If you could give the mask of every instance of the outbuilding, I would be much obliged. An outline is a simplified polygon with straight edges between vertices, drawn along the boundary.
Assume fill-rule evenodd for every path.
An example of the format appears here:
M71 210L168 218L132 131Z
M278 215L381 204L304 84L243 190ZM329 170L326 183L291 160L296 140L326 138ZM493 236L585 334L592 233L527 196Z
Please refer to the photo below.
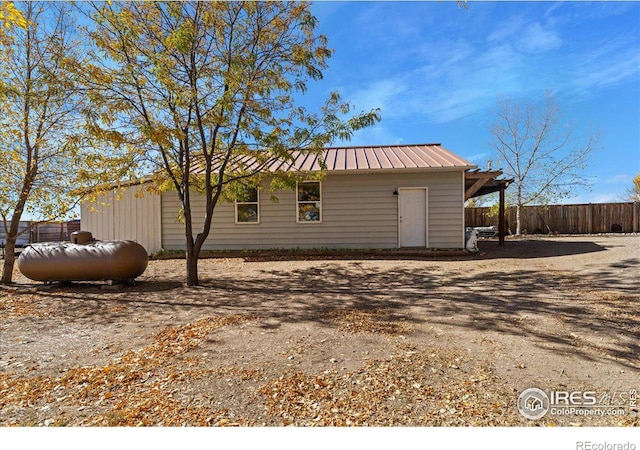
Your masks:
M283 190L270 193L266 185L252 192L241 201L219 203L216 207L210 234L203 248L207 250L326 248L382 249L405 248L462 249L465 245L464 201L480 190L482 178L495 183L495 171L483 177L474 164L456 155L439 144L345 147L328 148L319 154L298 154L292 162L273 164L268 171L293 171L303 174L312 174L324 168L325 176L319 181L311 178L298 182L295 190ZM94 204L84 203L81 208L81 229L91 231L98 240L130 239L141 243L151 255L160 250L184 250L184 227L179 219L181 206L176 192L170 191L150 195L142 185L132 185L122 190L115 190L101 197ZM192 208L196 227L204 221L204 197L192 195ZM470 182L466 173L475 174Z

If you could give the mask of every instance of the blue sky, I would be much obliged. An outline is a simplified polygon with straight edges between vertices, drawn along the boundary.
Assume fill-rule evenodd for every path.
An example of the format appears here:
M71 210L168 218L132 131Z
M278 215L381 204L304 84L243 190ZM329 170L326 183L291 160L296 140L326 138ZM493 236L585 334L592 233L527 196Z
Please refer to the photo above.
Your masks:
M566 203L620 201L632 179L640 170L640 2L468 2L468 9L460 8L453 2L319 2L313 3L312 10L319 20L319 31L326 35L335 52L321 82L311 83L305 104L318 102L334 89L353 102L358 110L381 107L383 120L379 125L359 132L351 141L352 145L437 142L484 168L488 159L497 159L491 152L488 128L498 97L539 99L548 91L554 92L565 122L581 136L600 129L600 151L593 155L584 176L594 181L591 190L579 190Z

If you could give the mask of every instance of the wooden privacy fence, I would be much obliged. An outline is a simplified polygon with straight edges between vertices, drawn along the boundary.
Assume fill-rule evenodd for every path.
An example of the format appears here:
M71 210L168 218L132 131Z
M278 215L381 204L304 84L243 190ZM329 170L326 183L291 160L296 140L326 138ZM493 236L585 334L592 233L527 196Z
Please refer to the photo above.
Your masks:
M16 244L19 248L29 244L41 242L50 242L69 241L71 233L80 229L80 220L67 222L50 222L38 223L26 221L21 221L19 225L19 232L25 231L18 238ZM0 221L0 246L6 241L5 231Z
M624 203L604 203L537 206L526 206L521 209L521 225L522 233L533 234L546 234L550 233L569 234L583 234L621 232L640 232L640 202L626 202ZM491 208L485 207L475 207L473 208L465 208L465 226L472 227L498 225L498 214L491 215ZM507 207L505 214L505 219L507 223L507 233L515 233L516 223L516 207Z

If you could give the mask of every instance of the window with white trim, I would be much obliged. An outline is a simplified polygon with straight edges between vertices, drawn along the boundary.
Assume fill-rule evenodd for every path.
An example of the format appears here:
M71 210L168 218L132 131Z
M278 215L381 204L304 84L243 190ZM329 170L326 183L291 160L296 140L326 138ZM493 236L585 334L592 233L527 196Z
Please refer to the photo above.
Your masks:
M242 196L235 201L236 224L257 224L260 222L259 207L259 190L256 188L247 188Z
M322 216L321 186L321 182L317 181L306 181L297 183L297 223L308 223L321 222Z

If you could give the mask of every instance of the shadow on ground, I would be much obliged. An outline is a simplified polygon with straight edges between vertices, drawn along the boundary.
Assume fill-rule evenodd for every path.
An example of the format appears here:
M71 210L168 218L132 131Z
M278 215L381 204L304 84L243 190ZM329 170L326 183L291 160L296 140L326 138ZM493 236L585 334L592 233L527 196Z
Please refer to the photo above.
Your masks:
M640 267L640 259L630 258L585 274L575 274L565 271L517 270L489 270L479 273L443 269L434 261L415 263L410 267L401 261L385 266L384 270L371 263L363 261L321 261L315 266L281 270L267 266L258 274L241 275L220 270L213 278L203 278L201 287L183 287L176 278L160 281L143 281L136 286L116 291L103 291L97 286L78 285L37 290L39 295L68 320L86 321L96 325L131 320L131 306L148 315L191 314L196 317L225 314L249 314L258 316L263 327L277 327L284 323L312 322L333 327L334 312L347 310L376 311L384 320L408 323L454 326L461 330L484 331L522 337L537 346L555 352L595 361L604 355L630 367L639 368L640 299L635 282L619 276L620 268ZM495 258L531 253L539 258L602 251L604 247L588 242L538 242L534 251L526 241L521 241L507 250L491 248L492 242L483 242L483 251ZM598 345L578 341L573 331L585 331L600 338Z
M478 242L480 253L470 253L464 250L389 249L375 250L350 250L344 249L310 250L298 249L290 251L284 250L254 250L247 252L235 252L231 251L217 252L203 252L203 258L219 259L224 258L241 258L246 262L290 261L365 260L437 260L460 261L474 259L512 258L539 258L574 255L605 251L607 248L590 241L568 241L536 239L527 239L507 240L503 246L498 245L498 239L483 239ZM157 259L180 259L184 257L170 256L164 256Z
M500 246L495 238L490 240L479 240L478 245L480 252L476 257L489 259L500 258L542 258L575 255L606 251L608 248L590 241L565 241L549 239L511 240L506 241L504 245Z

